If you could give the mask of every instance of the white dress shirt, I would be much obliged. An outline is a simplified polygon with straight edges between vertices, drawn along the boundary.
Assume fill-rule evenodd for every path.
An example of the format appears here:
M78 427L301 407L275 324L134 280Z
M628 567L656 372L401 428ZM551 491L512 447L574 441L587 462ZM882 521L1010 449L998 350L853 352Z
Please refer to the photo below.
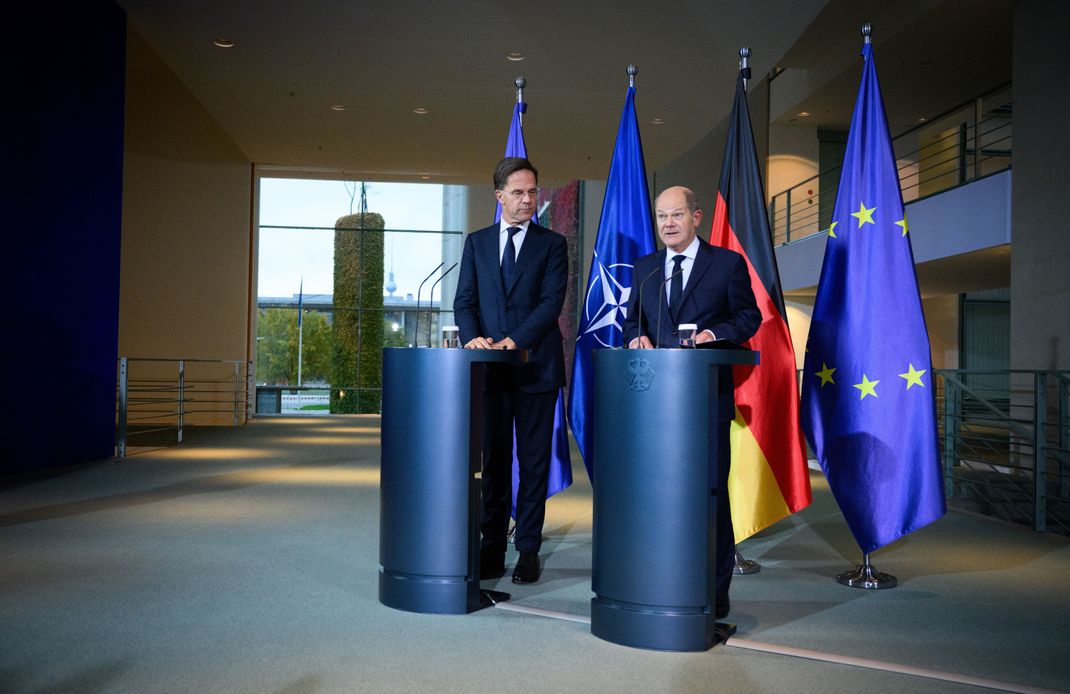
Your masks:
M519 226L521 230L514 235L513 240L516 255L514 259L518 258L521 246L526 235L530 220L520 225L510 224L503 217L500 221L499 234L499 261L501 265L509 235L507 229L512 227Z
M672 282L667 280L672 276L674 269L674 263L673 258L677 255L684 255L685 259L681 262L681 267L683 271L681 276L682 282L681 288L686 288L688 280L696 258L700 244L697 235L688 247L681 253L677 253L667 248L666 253L664 272L666 299L668 301L670 297L671 287Z

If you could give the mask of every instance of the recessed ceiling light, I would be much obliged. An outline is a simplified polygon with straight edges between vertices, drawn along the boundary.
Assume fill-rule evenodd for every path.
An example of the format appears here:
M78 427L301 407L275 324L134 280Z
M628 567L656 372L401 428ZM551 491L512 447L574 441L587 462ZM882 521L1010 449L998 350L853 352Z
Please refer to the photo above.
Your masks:
M511 52L506 55L507 59L514 62L518 62L524 60L525 56L522 52Z
M423 180L430 180L431 176L428 174L419 174L419 178Z
M927 118L923 117L921 117L917 119L918 124L919 123L923 123L927 121Z
M659 117L660 118L653 118L650 122L654 125L661 125L665 123L664 119Z
M341 112L346 110L346 106L341 104L334 104L329 108L333 111Z
M226 39L217 39L213 42L215 46L222 48L229 48L234 47L235 44L234 41Z
M425 107L418 107L414 109L413 108L413 113L421 115L424 115L429 113L429 109Z
M810 112L806 111L800 111L797 115L798 117L803 118L809 117L811 115Z

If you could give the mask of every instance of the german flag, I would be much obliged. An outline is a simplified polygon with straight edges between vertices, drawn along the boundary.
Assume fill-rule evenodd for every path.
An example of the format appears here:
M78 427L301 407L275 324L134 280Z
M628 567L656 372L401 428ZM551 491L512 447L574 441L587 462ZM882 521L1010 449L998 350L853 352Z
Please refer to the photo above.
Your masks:
M753 291L763 318L758 331L745 346L761 352L760 366L734 367L736 413L731 428L732 463L728 483L736 541L740 541L810 504L812 497L803 436L799 423L799 401L795 356L789 332L777 265L770 235L764 195L750 121L744 81L748 68L742 69L738 78L709 243L736 251L746 258Z

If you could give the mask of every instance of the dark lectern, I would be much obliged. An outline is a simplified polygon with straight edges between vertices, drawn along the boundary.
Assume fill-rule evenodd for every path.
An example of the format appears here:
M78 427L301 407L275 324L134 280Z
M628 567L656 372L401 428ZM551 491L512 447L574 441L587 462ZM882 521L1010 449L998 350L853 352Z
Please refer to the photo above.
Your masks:
M718 366L758 363L758 352L738 349L661 349L653 350L595 350L594 509L591 632L597 637L623 645L660 650L700 651L716 645L714 605L717 420Z
M479 479L482 445L482 399L485 363L519 363L528 357L525 351L408 348L383 349L383 395L381 428L380 531L379 599L385 606L422 613L466 613L482 608L479 586Z

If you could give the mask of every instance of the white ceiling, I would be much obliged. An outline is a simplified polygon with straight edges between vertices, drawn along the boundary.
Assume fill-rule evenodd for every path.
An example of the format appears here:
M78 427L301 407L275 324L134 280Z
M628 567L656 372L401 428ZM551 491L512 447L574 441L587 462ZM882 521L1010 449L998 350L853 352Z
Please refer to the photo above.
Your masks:
M441 183L485 183L504 146L519 74L527 78L525 132L529 152L548 185L578 178L605 179L627 87L626 65L639 66L637 107L648 171L653 171L682 154L727 115L731 105L740 46L749 45L755 84L776 65L802 79L774 79L773 123L788 125L801 109L814 114L805 124L846 128L857 87L860 23L872 20L881 78L893 133L1009 80L1012 0L731 0L596 1L552 0L523 4L500 1L355 0L118 0L133 25L254 163L318 175L340 175L378 180L417 180L422 173ZM226 50L212 45L215 39L231 39L236 45ZM513 50L525 54L521 63L506 60ZM793 99L789 83L801 88Z
M626 65L638 65L637 106L648 169L652 170L683 152L726 115L730 108L740 45L750 45L755 75L764 75L804 31L827 0L691 0L592 2L545 0L536 3L315 0L118 0L129 20L254 163L304 169L342 171L379 180L413 179L423 172L442 182L485 182L504 148L518 74L527 78L525 134L530 155L547 183L577 178L605 179L628 83ZM234 40L235 47L221 50L212 44L218 38ZM523 62L509 62L507 53L523 51ZM420 105L431 112L422 116L412 113ZM345 105L344 113L330 110L333 104ZM665 119L665 125L651 125L654 117Z

